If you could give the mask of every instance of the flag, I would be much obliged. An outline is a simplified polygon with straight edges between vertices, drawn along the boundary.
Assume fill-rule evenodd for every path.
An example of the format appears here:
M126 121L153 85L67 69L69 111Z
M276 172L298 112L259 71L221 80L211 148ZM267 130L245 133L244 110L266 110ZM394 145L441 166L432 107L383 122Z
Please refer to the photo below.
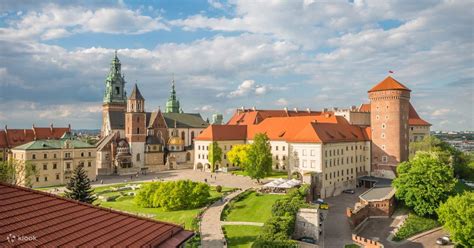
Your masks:
M387 71L392 74L395 73L391 70Z

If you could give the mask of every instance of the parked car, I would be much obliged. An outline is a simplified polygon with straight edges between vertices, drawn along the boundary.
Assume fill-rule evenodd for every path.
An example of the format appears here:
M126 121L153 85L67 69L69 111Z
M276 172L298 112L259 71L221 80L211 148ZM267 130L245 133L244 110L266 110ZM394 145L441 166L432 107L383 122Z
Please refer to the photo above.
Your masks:
M329 207L328 203L324 203L326 202L322 203L318 206L321 206L318 208L325 210L329 209Z
M353 189L348 189L341 191L344 193L351 194L355 194L355 190Z
M436 240L436 244L441 245L446 245L450 243L451 242L450 239L449 235L448 235L441 237Z
M306 243L316 244L316 240L310 237L303 237L298 240Z

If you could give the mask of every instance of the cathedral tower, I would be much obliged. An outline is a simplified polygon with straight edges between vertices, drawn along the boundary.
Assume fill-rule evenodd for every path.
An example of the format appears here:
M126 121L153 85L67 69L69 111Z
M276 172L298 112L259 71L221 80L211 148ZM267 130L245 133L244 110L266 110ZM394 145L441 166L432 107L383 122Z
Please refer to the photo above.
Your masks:
M109 73L105 81L105 89L103 101L102 121L101 134L102 137L109 135L113 131L118 130L123 132L123 117L121 118L119 117L124 115L126 108L126 93L124 89L125 83L126 83L124 77L121 72L121 65L120 61L117 56L117 52L115 52L115 55L112 61Z
M172 83L172 87L170 92L170 96L166 104L165 114L166 113L178 113L183 112L180 107L180 104L178 99L177 98L175 88L175 82L173 77Z
M375 176L380 176L390 178L394 178L397 164L408 159L409 134L408 119L409 118L410 94L411 90L396 80L389 76L371 89L368 93L371 104L371 125L372 147L372 170Z
M130 145L132 155L132 163L133 167L137 167L141 168L144 167L144 153L146 137L147 134L146 125L145 100L142 96L136 84L135 84L131 94L127 102L127 111L125 114L125 136L127 140Z

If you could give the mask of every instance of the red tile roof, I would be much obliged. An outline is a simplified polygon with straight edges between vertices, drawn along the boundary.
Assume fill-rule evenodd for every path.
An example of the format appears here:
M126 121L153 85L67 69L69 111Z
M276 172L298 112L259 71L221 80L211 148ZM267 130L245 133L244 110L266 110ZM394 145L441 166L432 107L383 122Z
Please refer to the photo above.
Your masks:
M196 136L195 140L211 140L215 141L230 140L245 140L246 137L247 127L246 125L209 125L197 138Z
M409 105L409 117L408 124L412 126L431 126L431 124L420 117L411 103ZM359 111L366 112L370 112L370 108L371 104L369 103L367 104L361 104L360 108L359 106Z
M367 92L383 91L386 90L400 90L411 91L410 89L396 80L394 79L390 76L389 76L386 78L371 89Z
M242 110L238 109L226 124L237 125L250 125L257 124L268 118L275 117L283 117L306 116L317 116L322 113L318 111L298 110L300 111L288 110L262 110L246 109Z
M278 140L292 142L325 143L351 141L363 141L369 139L361 127L353 125L350 125L345 118L331 114L320 115L316 116L277 117L268 118L255 125L213 125L204 130L202 134L197 137L197 140L210 140L214 141L237 140L252 140L257 133L264 133L268 136L270 140Z
M44 139L59 139L66 132L70 131L70 127L34 127L31 129L10 129L0 130L0 148L12 148L17 146L22 145L35 140Z
M0 247L4 247L9 245L7 238L10 234L18 236L33 236L37 239L30 241L22 241L17 239L14 244L29 247L43 246L48 247L134 247L178 247L189 238L193 236L193 232L187 231L176 225L136 216L63 198L51 194L17 186L0 183Z

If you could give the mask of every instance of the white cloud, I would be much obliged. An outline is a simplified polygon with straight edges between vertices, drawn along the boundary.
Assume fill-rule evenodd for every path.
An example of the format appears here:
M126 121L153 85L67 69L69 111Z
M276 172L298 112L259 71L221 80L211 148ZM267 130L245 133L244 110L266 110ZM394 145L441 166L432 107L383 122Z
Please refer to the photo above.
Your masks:
M205 105L203 106L194 108L195 111L202 112L214 112L217 110L211 105Z
M93 10L80 7L69 7L63 8L60 6L51 4L44 7L39 11L30 11L25 14L18 20L11 20L8 28L0 28L0 39L6 40L25 39L32 39L39 37L44 40L55 39L65 37L75 33L91 32L115 34L140 34L157 30L169 30L166 24L162 22L160 17L153 17L141 15L140 12L126 9L114 8L104 8Z
M230 92L227 96L230 98L232 98L246 96L253 94L254 95L265 95L268 91L268 87L263 85L257 85L254 80L244 80L238 87L236 90ZM222 96L222 94L219 95Z
M431 115L435 117L443 116L450 112L452 110L445 108L441 108L443 109L438 109L433 112L432 113Z
M275 105L282 106L288 106L289 103L287 99L283 98L279 98L275 103Z

